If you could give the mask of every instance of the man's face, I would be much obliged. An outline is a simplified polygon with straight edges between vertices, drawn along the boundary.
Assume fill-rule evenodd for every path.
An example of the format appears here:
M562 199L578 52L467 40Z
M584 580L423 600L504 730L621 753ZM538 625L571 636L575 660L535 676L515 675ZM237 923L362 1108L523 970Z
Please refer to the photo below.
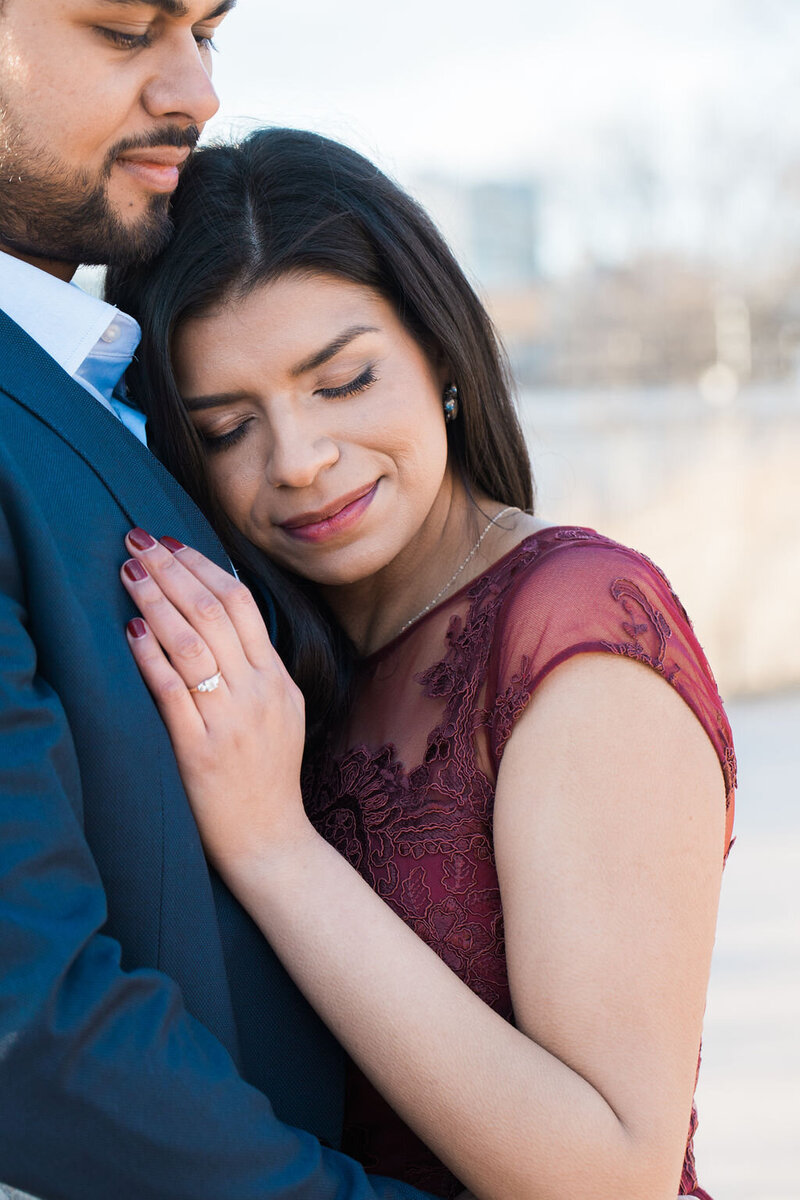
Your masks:
M28 259L74 265L81 263L121 263L152 256L165 244L170 232L168 205L180 171L203 126L219 107L210 79L211 40L233 0L0 0L0 246Z

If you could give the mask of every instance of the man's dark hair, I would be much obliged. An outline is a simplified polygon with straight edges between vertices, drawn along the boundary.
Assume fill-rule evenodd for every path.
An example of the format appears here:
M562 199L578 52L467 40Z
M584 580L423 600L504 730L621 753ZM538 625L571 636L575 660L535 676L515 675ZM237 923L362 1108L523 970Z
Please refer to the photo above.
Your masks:
M345 146L311 132L277 128L256 131L239 144L211 147L197 152L185 171L173 202L174 237L162 255L145 265L111 270L107 284L107 298L139 320L143 333L142 350L128 377L132 393L148 414L148 430L154 450L212 520L235 562L271 591L278 609L278 648L306 698L310 736L322 730L342 705L348 678L346 644L309 584L269 562L225 519L208 485L204 448L178 393L171 363L171 342L178 324L292 272L325 273L366 286L383 295L432 362L443 364L459 391L459 418L448 426L449 450L469 490L532 512L533 492L530 464L511 396L507 368L489 317L436 228L420 206L365 158Z

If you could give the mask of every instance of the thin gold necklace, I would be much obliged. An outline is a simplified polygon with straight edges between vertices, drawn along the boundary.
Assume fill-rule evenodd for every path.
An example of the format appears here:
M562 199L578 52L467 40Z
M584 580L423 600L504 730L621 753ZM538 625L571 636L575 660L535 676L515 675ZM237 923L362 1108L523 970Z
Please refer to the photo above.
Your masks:
M399 631L398 636L438 604L474 557L490 529L503 517L512 512L520 511L516 505L505 508L489 521L464 560L450 579L424 608L406 622Z

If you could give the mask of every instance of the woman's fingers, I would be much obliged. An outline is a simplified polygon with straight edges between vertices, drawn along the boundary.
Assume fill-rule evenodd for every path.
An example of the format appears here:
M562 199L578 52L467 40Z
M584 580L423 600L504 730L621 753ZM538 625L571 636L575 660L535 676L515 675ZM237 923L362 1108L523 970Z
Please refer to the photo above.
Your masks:
M165 595L155 579L135 557L122 564L121 579L149 628L168 655L170 663L184 684L185 689L195 688L221 671L232 677L235 672L235 661L231 661L230 655L210 646L194 627Z
M189 687L195 686L220 670L231 683L250 670L238 635L221 600L181 564L177 556L155 541L139 531L134 531L126 540L136 556L124 564L122 571L123 582L152 631Z
M259 608L250 590L230 573L222 569L196 550L170 537L161 537L161 544L179 559L180 563L221 600L232 623L236 629L244 651L249 661L256 667L266 666L277 658Z
M171 538L157 542L148 534L139 529L131 531L126 540L129 551L146 569L169 599L215 654L226 656L236 650L231 664L235 670L246 662L257 668L267 667L276 660L263 619L249 590L234 576L218 567L198 552Z
M138 559L130 559L122 566L121 577L124 585L187 689L193 689L221 672L230 684L251 669L245 659L235 631L226 618L227 628L211 625L215 618L203 619L196 614L205 608L205 598L199 600L199 607L189 620L165 592L159 582ZM200 586L188 572L184 572L189 584L183 588L183 607L190 613L193 608L192 591ZM219 601L211 597L215 608L225 613ZM203 597L210 596L203 588Z
M204 730L203 718L183 678L167 658L163 650L143 619L137 618L129 622L126 630L129 644L140 672L154 699L177 750L185 743L201 735Z

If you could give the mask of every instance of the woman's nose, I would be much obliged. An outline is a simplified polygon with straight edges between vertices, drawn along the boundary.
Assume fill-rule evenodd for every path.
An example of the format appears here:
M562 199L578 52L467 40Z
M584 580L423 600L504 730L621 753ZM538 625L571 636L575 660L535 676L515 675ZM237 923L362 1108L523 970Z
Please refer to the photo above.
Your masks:
M284 431L275 440L267 467L269 483L274 487L304 488L314 483L319 473L336 463L339 457L339 448L335 441L327 435L314 434L307 428L298 425Z

